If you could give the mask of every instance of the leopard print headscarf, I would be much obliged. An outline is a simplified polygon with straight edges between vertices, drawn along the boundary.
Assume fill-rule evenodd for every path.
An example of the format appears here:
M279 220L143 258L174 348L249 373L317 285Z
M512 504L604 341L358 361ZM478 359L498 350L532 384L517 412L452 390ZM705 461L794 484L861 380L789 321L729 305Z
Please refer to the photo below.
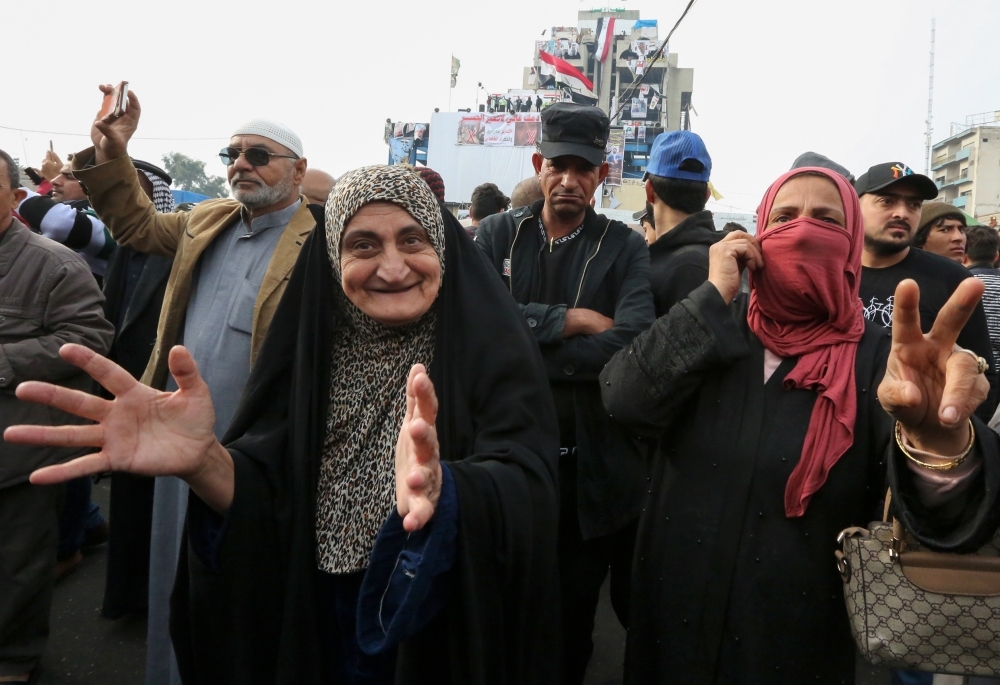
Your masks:
M395 445L405 412L405 382L412 364L421 363L430 368L435 346L436 307L432 307L419 321L402 327L389 327L374 321L350 302L340 287L335 294L341 319L334 332L329 413L320 468L316 508L317 567L335 575L365 569L378 532L395 505ZM408 211L425 229L439 258L444 279L444 230L440 207L427 184L413 172L402 167L368 166L349 173L338 182L326 203L326 237L331 264L336 280L341 282L340 251L344 227L361 207L373 201L389 201Z

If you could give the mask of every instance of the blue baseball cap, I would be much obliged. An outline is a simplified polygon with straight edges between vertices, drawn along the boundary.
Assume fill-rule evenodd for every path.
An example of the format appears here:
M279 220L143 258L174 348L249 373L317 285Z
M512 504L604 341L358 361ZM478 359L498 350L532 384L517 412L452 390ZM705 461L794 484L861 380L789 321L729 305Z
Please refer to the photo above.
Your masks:
M709 182L712 165L711 159L702 139L695 133L688 131L673 131L663 133L657 136L653 143L646 171L647 174L669 178Z

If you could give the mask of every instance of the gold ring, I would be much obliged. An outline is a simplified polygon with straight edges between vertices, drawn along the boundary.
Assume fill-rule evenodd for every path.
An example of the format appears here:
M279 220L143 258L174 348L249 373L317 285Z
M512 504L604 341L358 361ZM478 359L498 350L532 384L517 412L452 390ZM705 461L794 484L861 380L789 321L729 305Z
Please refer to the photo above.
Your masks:
M968 349L962 348L957 348L955 352L960 352L968 354L976 360L977 366L977 374L983 374L989 369L989 365L984 358L978 355L974 352Z

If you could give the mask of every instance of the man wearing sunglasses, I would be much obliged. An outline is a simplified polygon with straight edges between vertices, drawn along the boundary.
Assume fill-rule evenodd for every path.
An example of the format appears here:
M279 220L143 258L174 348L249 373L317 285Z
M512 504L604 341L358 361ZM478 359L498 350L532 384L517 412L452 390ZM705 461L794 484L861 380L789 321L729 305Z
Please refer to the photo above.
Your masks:
M158 214L139 188L135 170L127 154L128 143L136 131L141 112L139 100L131 89L124 114L115 120L95 120L90 134L94 146L77 154L73 161L73 173L87 187L92 205L119 244L144 252L175 257L167 286L157 329L157 340L141 382L156 388L173 390L177 387L167 370L167 356L173 345L182 344L191 352L208 385L216 412L215 435L221 439L229 424L301 246L318 221L299 192L307 166L299 136L280 123L256 119L238 128L218 156L227 169L232 198L205 200L186 213ZM169 597L174 578L188 489L179 479L156 479L150 560L147 668L147 685L167 684L175 670L168 632ZM113 90L109 85L100 87L105 94Z

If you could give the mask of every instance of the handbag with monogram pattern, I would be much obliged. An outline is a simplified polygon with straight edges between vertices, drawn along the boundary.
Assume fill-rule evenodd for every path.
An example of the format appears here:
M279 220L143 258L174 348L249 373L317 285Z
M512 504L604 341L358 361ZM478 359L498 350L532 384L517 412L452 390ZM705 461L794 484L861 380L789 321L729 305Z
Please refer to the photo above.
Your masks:
M963 555L923 550L895 519L893 523L875 521L867 528L848 528L838 535L837 567L843 579L846 605L854 638L861 652L871 664L920 671L961 675L1000 675L1000 533L975 553Z

